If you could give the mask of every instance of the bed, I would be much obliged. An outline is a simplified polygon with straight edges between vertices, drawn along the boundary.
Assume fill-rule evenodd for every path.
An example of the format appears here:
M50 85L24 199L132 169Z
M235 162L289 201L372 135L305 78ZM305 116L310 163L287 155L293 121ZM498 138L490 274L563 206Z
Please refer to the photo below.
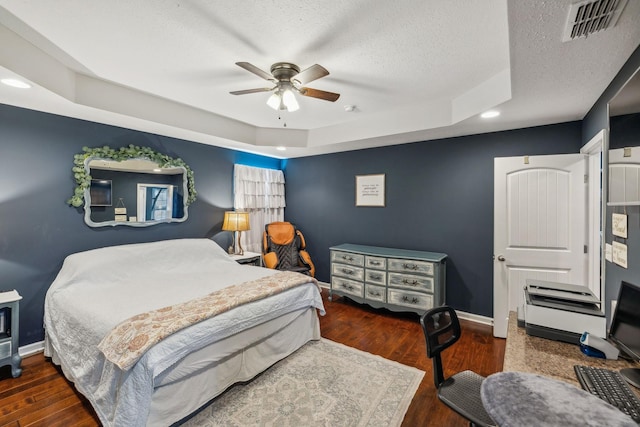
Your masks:
M100 248L69 255L47 293L45 301L45 355L61 368L65 375L92 404L102 424L106 426L169 425L186 417L236 382L249 380L279 360L288 356L308 341L320 339L318 314L325 314L317 282L308 276L235 263L215 242L208 239L177 239L165 241ZM146 323L146 327L158 329L162 327L175 328L166 332L160 341L149 340L137 355L112 343L137 342L141 333L130 326ZM280 283L293 279L299 283L274 291L270 295L243 301L256 283ZM215 312L212 298L219 302L232 301L237 304ZM175 313L190 313L197 304L198 316L187 315L175 317ZM202 316L202 311L213 311L213 315ZM189 323L183 319L191 317L198 319ZM174 317L163 315L172 309Z

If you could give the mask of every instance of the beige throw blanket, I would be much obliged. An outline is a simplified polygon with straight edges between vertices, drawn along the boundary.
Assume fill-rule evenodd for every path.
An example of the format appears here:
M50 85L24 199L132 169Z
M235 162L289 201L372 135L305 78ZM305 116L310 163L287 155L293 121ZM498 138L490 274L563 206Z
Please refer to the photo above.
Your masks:
M148 349L168 336L191 325L227 311L235 307L270 296L309 282L318 283L314 278L295 272L282 271L275 274L251 281L226 287L201 298L143 313L132 317L120 323L103 338L98 347L107 359L123 370L127 370L133 366Z

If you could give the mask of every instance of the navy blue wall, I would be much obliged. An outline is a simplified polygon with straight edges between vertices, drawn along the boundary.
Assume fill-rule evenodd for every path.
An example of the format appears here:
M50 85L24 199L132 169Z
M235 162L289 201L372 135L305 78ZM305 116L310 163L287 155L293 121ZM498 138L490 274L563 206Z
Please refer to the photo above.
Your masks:
M610 139L609 143L611 148L621 148L625 146L640 146L640 134L638 134L637 116L630 116L614 118L610 121L608 115L608 104L623 87L628 80L640 69L640 47L638 47L631 56L583 120L583 143L587 142L602 129L610 129ZM640 206L629 206L624 211L628 216L628 237L625 242L628 247L628 268L624 268L610 262L606 262L605 269L605 298L607 317L610 318L610 301L617 298L621 281L625 280L640 286ZM611 214L615 212L622 213L621 207L608 207L605 236L605 241L610 243L614 240L611 230Z
M447 303L460 310L491 317L493 310L493 157L571 153L577 153L581 145L581 122L572 122L556 125L493 133L302 158L289 159L285 164L287 206L285 216L302 230L315 263L319 280L329 282L329 247L343 243L352 243L447 253ZM386 207L355 207L355 175L386 174Z
M0 289L17 289L22 296L20 323L20 345L41 341L43 337L42 321L45 294L67 255L84 250L113 245L189 237L210 237L226 248L231 242L230 234L221 230L223 215L233 204L233 163L280 169L280 160L136 131L7 106L0 104ZM65 203L73 193L75 185L72 172L74 154L81 152L83 146L93 147L107 145L116 148L130 144L147 146L176 158L180 157L194 170L198 200L189 207L187 221L183 223L156 225L148 228L118 227L91 228L84 224L83 210L71 207Z

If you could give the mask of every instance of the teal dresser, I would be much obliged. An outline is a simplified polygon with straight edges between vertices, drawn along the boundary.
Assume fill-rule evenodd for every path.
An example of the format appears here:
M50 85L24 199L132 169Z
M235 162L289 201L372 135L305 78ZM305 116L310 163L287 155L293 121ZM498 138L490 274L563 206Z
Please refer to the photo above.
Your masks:
M330 248L331 276L329 300L332 301L334 295L347 297L359 303L363 303L378 308L386 308L393 311L407 311L421 314L430 308L445 304L445 290L446 254L351 244L342 244Z

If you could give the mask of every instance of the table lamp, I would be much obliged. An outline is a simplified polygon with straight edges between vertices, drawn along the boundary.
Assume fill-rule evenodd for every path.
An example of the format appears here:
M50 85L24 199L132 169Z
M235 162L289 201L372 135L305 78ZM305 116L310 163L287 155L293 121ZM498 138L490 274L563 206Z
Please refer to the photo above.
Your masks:
M246 231L250 229L249 220L249 212L241 212L227 211L225 213L222 228L223 231L231 231L235 233L238 232L237 238L234 238L233 249L233 254L238 255L243 255L244 252L240 242L241 232ZM237 251L236 248L236 243L237 245Z

